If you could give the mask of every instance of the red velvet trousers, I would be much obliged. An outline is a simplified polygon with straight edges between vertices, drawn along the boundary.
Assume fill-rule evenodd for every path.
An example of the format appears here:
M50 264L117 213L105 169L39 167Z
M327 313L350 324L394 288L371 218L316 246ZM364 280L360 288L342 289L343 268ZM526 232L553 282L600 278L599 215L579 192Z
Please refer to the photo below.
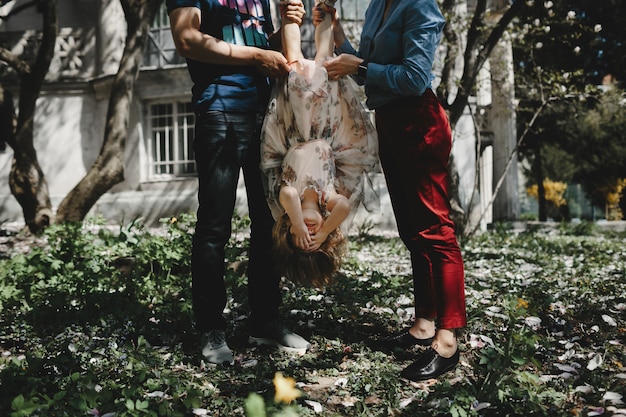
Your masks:
M416 317L436 320L437 328L450 329L460 328L466 326L466 313L464 279L464 267L461 252L455 235L454 224L449 217L450 207L448 190L450 177L448 163L452 145L451 131L447 115L432 90L428 89L421 97L411 97L391 103L376 109L376 123L379 139L379 153L400 237L410 252L413 272Z

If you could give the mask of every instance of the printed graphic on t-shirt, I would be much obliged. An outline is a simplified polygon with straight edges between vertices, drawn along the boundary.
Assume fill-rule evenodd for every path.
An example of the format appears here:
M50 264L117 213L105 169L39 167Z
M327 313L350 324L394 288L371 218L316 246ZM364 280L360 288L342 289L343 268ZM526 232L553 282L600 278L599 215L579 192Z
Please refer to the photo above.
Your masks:
M251 0L218 0L220 4L231 9L231 23L225 25L222 29L223 40L233 44L251 46L267 46L267 37L263 30L263 25L265 18L262 5L259 1Z

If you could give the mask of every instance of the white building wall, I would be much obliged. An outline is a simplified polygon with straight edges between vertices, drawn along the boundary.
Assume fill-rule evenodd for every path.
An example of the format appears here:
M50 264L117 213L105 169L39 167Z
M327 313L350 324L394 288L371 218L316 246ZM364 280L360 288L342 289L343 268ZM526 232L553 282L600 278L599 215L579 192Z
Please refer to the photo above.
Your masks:
M104 127L112 78L117 71L124 44L126 23L118 0L102 0L95 2L84 0L61 0L60 9L63 15L62 25L84 27L84 22L93 21L92 30L96 39L90 41L91 54L84 55L92 60L84 63L90 76L70 87L62 83L47 87L39 101L35 121L35 144L42 168L47 179L54 208L83 177L97 157L104 137ZM149 159L147 151L145 119L146 107L153 100L190 97L191 84L185 67L174 68L143 70L138 79L129 117L129 129L125 154L125 180L99 199L91 214L101 214L112 222L130 221L141 216L147 224L156 224L160 218L175 215L187 211L194 212L197 207L197 179L183 178L167 181L149 181ZM455 130L453 151L460 176L460 198L465 210L480 206L481 198L472 195L477 180L476 169L476 144L473 120L467 114L458 123ZM21 209L9 191L8 181L12 152L9 146L5 153L0 154L0 221L23 221ZM378 183L381 199L381 212L373 214L360 210L355 219L355 227L368 221L382 230L395 230L395 222L383 176L379 174ZM25 20L12 20L9 25L0 21L0 31L31 28L33 24L32 16ZM239 212L246 212L245 189L241 181L237 204ZM483 192L489 188L485 182L486 178L481 178ZM92 12L89 18L84 17L88 10Z

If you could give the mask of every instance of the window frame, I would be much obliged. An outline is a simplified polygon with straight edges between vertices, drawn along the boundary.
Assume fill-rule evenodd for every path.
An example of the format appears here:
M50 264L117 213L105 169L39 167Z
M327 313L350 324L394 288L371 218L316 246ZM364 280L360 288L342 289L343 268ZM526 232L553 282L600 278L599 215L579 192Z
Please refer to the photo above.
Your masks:
M195 115L193 111L192 104L187 97L171 97L152 100L145 102L145 124L146 128L145 145L147 160L147 178L148 182L177 180L191 178L197 176L197 169L193 152L193 145L195 125ZM169 112L160 111L169 108ZM154 110L160 108L159 112Z

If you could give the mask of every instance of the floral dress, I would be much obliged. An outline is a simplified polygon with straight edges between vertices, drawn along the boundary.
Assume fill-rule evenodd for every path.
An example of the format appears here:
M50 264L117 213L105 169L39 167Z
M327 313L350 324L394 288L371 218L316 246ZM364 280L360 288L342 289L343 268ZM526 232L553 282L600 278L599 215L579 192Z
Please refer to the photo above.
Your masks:
M348 77L342 77L338 80L329 80L326 69L312 60L299 60L286 79L277 80L267 111L261 136L261 168L264 176L267 201L275 218L284 215L284 210L279 202L279 192L282 184L295 186L302 197L306 189L314 189L318 194L323 214L326 210L326 204L331 193L335 191L347 197L351 204L351 216L341 225L346 233L358 205L362 202L370 212L378 209L378 196L371 185L370 174L379 172L377 138L375 129L368 114L356 93L352 80Z

